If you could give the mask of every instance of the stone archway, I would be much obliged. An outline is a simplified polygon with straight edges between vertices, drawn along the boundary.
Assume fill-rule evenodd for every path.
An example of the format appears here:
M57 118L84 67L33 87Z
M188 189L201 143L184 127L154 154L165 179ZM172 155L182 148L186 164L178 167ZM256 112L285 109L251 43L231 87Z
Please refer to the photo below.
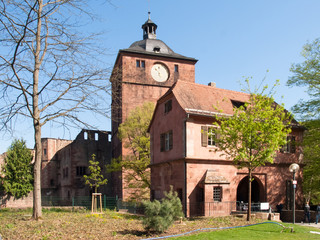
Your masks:
M251 184L251 202L264 202L265 197L264 194L264 189L263 185L259 179L255 177L253 177L254 179ZM248 176L246 176L240 181L238 186L237 189L237 201L240 202L248 203Z

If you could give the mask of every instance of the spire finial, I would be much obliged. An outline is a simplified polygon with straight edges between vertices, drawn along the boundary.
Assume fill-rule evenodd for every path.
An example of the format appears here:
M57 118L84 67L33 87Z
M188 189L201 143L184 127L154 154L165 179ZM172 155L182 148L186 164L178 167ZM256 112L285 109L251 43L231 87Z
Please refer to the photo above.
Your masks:
M150 16L151 12L149 10L148 12L148 20L142 25L143 33L143 39L156 39L156 33L157 25L152 21Z

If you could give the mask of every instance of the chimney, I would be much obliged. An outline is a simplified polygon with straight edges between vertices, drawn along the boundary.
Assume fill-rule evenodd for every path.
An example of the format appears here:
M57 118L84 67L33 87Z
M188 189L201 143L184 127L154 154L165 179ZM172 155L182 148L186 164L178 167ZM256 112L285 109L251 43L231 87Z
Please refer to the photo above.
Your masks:
M209 81L208 86L215 87L216 87L216 83L214 82L210 82Z

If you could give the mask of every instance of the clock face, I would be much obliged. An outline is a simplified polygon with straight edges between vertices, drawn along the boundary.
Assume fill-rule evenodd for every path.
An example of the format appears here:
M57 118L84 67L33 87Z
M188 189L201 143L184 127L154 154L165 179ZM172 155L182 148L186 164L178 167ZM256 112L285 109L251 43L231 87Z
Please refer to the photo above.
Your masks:
M154 80L158 82L166 82L169 77L169 71L167 67L163 64L159 63L157 63L153 65L151 69L151 75Z

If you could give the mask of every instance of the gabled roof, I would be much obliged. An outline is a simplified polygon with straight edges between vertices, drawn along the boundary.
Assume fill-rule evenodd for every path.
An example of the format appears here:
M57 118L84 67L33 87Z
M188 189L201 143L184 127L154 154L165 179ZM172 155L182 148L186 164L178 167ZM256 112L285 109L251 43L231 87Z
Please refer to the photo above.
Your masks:
M215 114L232 115L233 113L233 106L232 101L241 102L245 103L249 101L250 95L246 93L239 92L213 87L215 86L208 86L200 84L187 82L183 81L177 81L175 85L162 97L163 98L172 92L180 105L187 113L200 115L211 116ZM160 98L159 101L162 99Z
M212 117L216 115L225 116L232 116L234 113L233 109L239 104L249 102L250 98L250 94L246 93L229 90L218 88L214 86L210 86L179 80L157 101L155 112L157 110L158 106L161 102L165 101L169 95L173 94L176 99L181 107L187 114L194 115L198 115L208 117ZM295 119L292 119L291 126L293 128L303 128ZM149 130L154 118L154 114L149 126Z

